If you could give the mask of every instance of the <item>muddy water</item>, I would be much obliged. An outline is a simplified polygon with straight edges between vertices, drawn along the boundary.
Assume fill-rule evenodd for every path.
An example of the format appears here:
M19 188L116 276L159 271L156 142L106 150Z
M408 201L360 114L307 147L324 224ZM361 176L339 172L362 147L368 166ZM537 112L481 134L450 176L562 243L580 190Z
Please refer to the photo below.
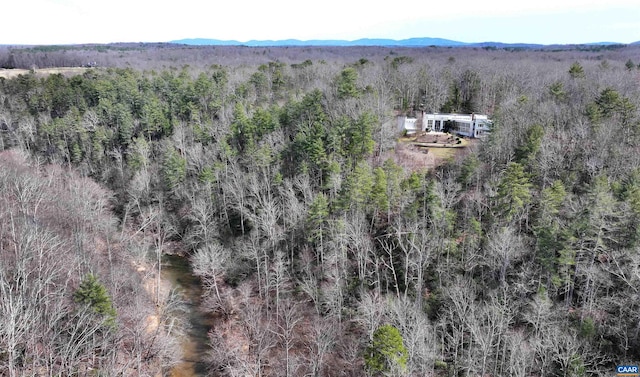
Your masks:
M162 277L168 281L180 292L186 306L185 319L188 328L185 335L181 340L183 355L182 361L172 369L168 375L173 377L207 376L207 367L205 362L206 354L210 348L208 334L213 325L213 317L200 309L202 290L199 279L193 275L188 258L175 255L165 255L163 258Z

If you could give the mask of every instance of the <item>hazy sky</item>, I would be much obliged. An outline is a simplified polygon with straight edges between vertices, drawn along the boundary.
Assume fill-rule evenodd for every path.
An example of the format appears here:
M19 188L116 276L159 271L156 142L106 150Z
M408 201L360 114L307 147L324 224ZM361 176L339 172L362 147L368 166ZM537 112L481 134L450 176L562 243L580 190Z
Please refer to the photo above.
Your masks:
M232 39L242 41L254 39L337 39L382 38L401 39L413 37L436 37L468 42L495 41L552 44L582 43L607 41L625 43L640 41L640 0L535 0L531 1L487 0L438 1L398 0L385 2L337 0L308 1L280 0L225 0L217 1L191 0L167 1L132 0L9 0L0 6L3 14L0 44L61 44L127 42L160 42L186 38Z

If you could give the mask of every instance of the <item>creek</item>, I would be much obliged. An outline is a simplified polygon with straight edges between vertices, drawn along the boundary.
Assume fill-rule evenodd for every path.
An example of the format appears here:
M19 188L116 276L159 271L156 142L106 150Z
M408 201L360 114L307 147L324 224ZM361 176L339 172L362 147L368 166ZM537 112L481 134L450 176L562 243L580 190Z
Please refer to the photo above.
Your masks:
M167 376L174 377L207 376L207 370L205 360L206 354L210 347L208 333L213 326L214 319L211 314L201 310L201 305L203 291L200 280L194 275L188 258L180 255L163 255L162 278L169 282L172 288L177 289L180 294L185 306L184 318L180 318L186 323L186 331L180 340L183 355L181 362L172 368Z

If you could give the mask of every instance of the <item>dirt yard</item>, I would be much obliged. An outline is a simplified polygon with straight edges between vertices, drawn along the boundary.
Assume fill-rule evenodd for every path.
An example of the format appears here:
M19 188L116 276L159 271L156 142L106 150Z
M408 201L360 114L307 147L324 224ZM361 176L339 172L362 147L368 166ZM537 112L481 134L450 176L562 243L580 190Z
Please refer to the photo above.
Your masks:
M459 154L465 153L466 147L472 143L472 140L461 138L447 133L432 132L428 133L424 133L414 136L400 138L396 146L394 159L399 164L410 170L432 169L448 160L455 158Z

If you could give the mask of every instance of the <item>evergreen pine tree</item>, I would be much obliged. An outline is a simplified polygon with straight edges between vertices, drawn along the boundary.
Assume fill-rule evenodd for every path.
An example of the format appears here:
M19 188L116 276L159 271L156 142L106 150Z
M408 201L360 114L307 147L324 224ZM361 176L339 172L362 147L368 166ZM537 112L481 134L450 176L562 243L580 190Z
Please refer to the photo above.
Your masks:
M74 298L75 302L89 307L96 313L103 316L106 324L111 327L115 325L116 312L110 297L105 287L97 279L95 275L89 274L84 278L79 287L74 294Z

